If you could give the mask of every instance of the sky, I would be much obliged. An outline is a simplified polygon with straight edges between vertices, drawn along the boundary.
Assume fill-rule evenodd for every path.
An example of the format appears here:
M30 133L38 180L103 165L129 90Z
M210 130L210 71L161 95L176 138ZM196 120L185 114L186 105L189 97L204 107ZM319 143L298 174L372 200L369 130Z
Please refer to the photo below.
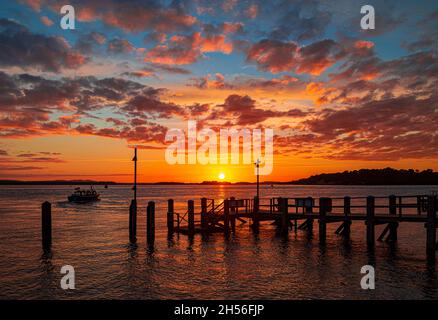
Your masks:
M199 0L150 1L130 0L121 1L69 0L75 11L75 29L62 29L60 8L67 2L59 0L20 0L3 2L0 11L0 179L39 180L86 179L126 182L132 181L133 163L133 145L138 147L139 182L173 181L186 182L216 181L222 172L230 182L255 180L253 164L168 164L164 154L172 142L164 139L171 128L187 130L188 120L197 120L198 130L209 128L215 132L224 129L273 129L273 171L260 180L289 181L315 174L365 168L393 168L438 169L438 2L425 0L407 1L306 0L301 1L281 0L274 1L240 0L211 1ZM362 5L372 5L375 10L375 29L362 30Z

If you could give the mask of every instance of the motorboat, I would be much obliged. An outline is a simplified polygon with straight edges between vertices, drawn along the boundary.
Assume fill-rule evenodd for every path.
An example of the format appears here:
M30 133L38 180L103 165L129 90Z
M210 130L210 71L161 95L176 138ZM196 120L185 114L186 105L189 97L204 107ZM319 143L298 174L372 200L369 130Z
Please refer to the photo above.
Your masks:
M69 202L82 203L98 201L100 200L99 197L100 195L91 187L87 190L83 190L78 187L79 188L75 188L75 191L69 197L68 195L68 200Z

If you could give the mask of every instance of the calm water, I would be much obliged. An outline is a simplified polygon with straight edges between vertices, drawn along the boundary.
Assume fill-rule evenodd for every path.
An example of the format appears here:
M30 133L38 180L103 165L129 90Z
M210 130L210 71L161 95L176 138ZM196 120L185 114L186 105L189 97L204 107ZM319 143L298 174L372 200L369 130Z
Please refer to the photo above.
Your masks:
M347 242L334 234L335 225L328 226L326 247L319 246L316 225L313 239L309 239L304 232L290 233L287 240L278 237L273 226L263 223L258 236L254 235L247 224L238 226L236 233L226 240L222 234L215 234L203 240L198 234L191 243L185 235L175 235L172 240L167 240L166 221L166 200L174 197L176 210L185 211L186 200L195 199L197 206L202 195L220 200L226 197L253 197L254 186L139 186L138 245L133 247L128 244L128 208L132 190L127 186L112 186L108 189L97 188L102 194L102 201L89 205L74 205L64 201L73 188L68 186L28 186L22 187L0 186L0 299L190 299L314 299L438 299L438 267L427 265L425 258L425 234L423 224L400 224L398 245L391 248L388 244L377 242L374 254L366 251L364 222L353 222L351 240ZM382 186L376 187L328 186L277 186L273 188L262 186L262 196L349 196L427 194L438 187L416 186ZM46 200L52 202L53 228L52 256L45 256L41 250L40 229L40 204ZM147 250L145 242L145 206L150 199L157 202L155 248L153 252ZM376 266L376 291L360 289L360 269L365 263ZM61 267L68 264L76 268L76 290L65 291L60 289Z

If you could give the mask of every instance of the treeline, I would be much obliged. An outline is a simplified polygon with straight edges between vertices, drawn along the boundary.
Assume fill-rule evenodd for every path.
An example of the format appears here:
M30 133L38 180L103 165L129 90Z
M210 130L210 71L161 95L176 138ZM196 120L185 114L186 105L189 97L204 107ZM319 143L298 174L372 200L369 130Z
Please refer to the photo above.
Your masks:
M289 182L292 184L307 185L438 185L438 172L435 172L431 169L421 171L412 169L403 169L399 170L391 168L387 168L383 169L363 169L351 171L347 171L336 173L331 173L314 175L310 177Z

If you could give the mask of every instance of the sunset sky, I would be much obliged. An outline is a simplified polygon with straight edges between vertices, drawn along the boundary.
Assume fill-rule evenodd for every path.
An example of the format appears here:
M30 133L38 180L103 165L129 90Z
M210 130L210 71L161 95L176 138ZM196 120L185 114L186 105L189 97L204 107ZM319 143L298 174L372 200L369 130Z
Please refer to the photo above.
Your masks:
M274 170L261 180L287 181L319 173L365 168L395 167L438 170L438 1L362 1L350 0L330 1L318 0L286 1L231 0L219 1L191 0L170 1L20 0L2 2L0 10L0 179L42 180L63 179L88 179L127 182L132 180L132 146L139 146L139 178L140 182L217 180L221 172L227 181L255 181L253 165L169 165L164 158L167 143L163 140L169 128L187 128L187 120L197 120L199 128L274 128ZM76 30L63 30L60 26L60 6L71 4L76 11ZM360 7L366 4L374 5L376 13L376 30L362 30Z

